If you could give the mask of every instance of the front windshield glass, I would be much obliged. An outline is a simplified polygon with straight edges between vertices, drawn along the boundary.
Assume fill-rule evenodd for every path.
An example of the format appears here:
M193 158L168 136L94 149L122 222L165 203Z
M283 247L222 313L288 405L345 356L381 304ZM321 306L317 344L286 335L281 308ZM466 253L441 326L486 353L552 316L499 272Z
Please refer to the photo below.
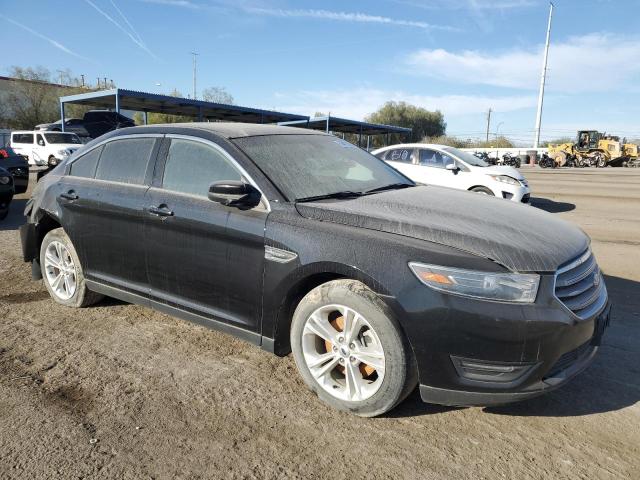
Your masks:
M48 143L53 144L82 144L81 140L76 134L70 133L45 133L44 135Z
M327 135L306 135L273 135L238 138L233 140L275 184L290 201L332 194L339 192L362 192L398 184L414 186L413 182L379 159L350 143L336 137Z
M489 166L485 161L468 152L460 150L456 148L452 147L443 147L443 151L444 150L452 154L468 164L473 165L471 166L485 167Z

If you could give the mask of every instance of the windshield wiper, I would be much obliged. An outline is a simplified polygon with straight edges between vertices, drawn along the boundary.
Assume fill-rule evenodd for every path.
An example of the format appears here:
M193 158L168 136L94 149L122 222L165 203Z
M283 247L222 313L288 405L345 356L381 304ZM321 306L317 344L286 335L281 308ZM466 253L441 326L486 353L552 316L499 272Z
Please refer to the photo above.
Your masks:
M369 194L383 191L388 190L398 189L416 186L412 184L402 183L392 183L394 184L390 184L383 186L367 190L362 193L367 194Z
M308 202L325 199L330 199L334 198L338 199L355 198L364 195L364 192L350 191L340 191L332 193L314 196L305 197L297 199L296 198L296 202Z

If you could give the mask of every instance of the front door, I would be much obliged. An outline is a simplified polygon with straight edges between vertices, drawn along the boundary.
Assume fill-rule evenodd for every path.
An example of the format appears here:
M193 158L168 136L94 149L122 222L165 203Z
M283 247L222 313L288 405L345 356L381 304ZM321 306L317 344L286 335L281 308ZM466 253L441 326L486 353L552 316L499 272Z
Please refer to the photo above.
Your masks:
M42 134L38 133L35 136L35 141L33 147L32 155L36 163L42 163L46 164L48 161L47 150L47 146L44 138Z
M231 157L220 147L211 142L192 137L166 138L164 161L160 158L153 187L146 194L145 242L147 249L147 268L152 297L171 306L256 332L260 329L261 302L264 258L264 232L268 211L263 205L244 211L212 202L207 196L211 183L224 180L248 180Z

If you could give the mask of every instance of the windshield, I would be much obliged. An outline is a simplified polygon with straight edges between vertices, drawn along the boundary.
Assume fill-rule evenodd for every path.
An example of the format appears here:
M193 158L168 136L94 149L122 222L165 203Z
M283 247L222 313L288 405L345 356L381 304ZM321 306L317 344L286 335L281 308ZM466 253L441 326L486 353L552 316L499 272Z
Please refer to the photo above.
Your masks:
M413 182L382 161L347 141L328 135L270 135L240 138L233 140L275 184L290 201L332 194L339 192L364 192L398 184L412 186Z
M53 144L82 144L81 140L76 134L70 133L45 133L44 135L48 143Z
M473 165L471 166L485 167L489 166L485 161L468 152L460 150L456 148L452 147L443 147L443 151L444 150L452 154L468 164Z

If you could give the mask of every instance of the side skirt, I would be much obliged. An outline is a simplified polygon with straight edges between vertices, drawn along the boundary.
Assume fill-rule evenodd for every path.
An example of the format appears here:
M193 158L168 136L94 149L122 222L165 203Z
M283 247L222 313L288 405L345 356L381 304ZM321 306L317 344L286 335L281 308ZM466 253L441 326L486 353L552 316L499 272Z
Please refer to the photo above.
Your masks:
M130 303L147 306L166 314L204 326L208 328L226 333L256 345L261 346L264 340L267 344L270 339L264 338L258 333L247 331L238 327L173 307L134 293L129 292L112 286L108 286L91 280L85 280L87 287L92 291Z

